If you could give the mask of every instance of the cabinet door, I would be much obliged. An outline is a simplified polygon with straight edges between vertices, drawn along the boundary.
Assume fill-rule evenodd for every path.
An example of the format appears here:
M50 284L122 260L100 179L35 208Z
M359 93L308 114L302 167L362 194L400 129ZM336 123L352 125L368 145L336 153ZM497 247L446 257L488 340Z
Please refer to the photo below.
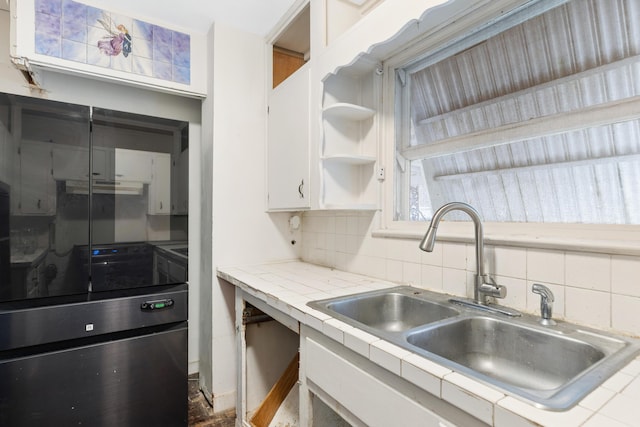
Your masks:
M179 154L173 157L172 165L171 196L172 210L172 214L179 215L184 215L188 214L189 186L189 150L186 149Z
M53 176L55 180L88 180L89 172L89 149L84 147L56 144L53 148Z
M151 182L152 152L115 148L115 180L128 181L133 181L147 183Z
M50 144L34 142L22 142L20 148L20 213L30 215L50 215L55 214L55 181L53 180L52 163L52 151Z
M152 159L152 178L149 187L148 213L152 215L167 215L171 213L171 158L169 154L163 153L154 153Z
M93 165L92 175L93 179L98 180L113 180L114 178L110 172L112 168L113 156L113 150L108 149L103 147L96 147L94 146L92 150L92 167Z
M304 209L310 207L309 182L309 106L310 84L310 69L308 65L297 71L273 90L269 99L267 166L267 205L270 210Z

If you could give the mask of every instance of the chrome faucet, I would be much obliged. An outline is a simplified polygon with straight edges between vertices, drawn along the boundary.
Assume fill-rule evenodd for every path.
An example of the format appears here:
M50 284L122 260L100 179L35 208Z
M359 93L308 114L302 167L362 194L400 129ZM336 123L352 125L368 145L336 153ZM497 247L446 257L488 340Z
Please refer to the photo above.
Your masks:
M556 323L552 318L552 311L554 299L554 295L550 289L542 284L534 283L532 286L532 292L540 295L541 299L540 303L541 317L540 322L542 325L549 326L555 325Z
M488 309L487 297L504 298L506 295L506 288L493 282L485 272L484 259L484 244L483 229L479 214L472 206L461 202L451 202L440 207L434 214L428 229L419 246L421 250L428 252L432 252L434 248L435 244L437 228L443 216L454 210L459 210L469 215L473 222L475 231L475 240L476 272L474 284L474 293L472 301L456 299L451 301L477 307ZM501 307L499 308L491 308L491 311L498 311L513 316L519 316L521 313L511 309Z

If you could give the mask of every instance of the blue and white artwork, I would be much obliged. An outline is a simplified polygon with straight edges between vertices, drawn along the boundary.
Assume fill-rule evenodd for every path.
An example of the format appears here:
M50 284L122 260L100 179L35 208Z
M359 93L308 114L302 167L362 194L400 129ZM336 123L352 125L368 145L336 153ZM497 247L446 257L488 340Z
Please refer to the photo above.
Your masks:
M35 52L39 54L82 63L155 78L183 84L190 84L191 78L190 36L187 34L70 0L35 0Z

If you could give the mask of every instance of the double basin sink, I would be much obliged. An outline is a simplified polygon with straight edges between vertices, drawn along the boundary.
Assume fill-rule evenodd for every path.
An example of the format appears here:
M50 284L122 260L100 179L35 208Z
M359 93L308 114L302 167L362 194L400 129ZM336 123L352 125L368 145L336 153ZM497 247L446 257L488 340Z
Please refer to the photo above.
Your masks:
M612 335L564 322L551 326L541 326L537 317L524 314L516 318L478 310L451 302L448 296L407 286L393 288L310 302L309 306L442 365L500 389L504 392L541 408L551 410L565 410L571 407L640 353L640 341Z

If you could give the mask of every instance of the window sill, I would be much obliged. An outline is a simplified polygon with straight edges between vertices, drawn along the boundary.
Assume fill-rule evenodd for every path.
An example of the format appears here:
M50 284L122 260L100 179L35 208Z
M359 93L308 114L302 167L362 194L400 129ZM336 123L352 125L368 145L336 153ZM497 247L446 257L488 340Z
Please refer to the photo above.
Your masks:
M640 256L640 226L600 226L576 224L563 225L555 224L542 225L538 224L494 223L483 224L485 245L505 246L527 248L621 255ZM475 242L472 223L468 222L455 223L443 221L438 228L437 240L450 242L469 243ZM372 230L372 236L378 238L390 238L420 240L424 236L429 223L415 224L403 223L394 223L394 228Z

